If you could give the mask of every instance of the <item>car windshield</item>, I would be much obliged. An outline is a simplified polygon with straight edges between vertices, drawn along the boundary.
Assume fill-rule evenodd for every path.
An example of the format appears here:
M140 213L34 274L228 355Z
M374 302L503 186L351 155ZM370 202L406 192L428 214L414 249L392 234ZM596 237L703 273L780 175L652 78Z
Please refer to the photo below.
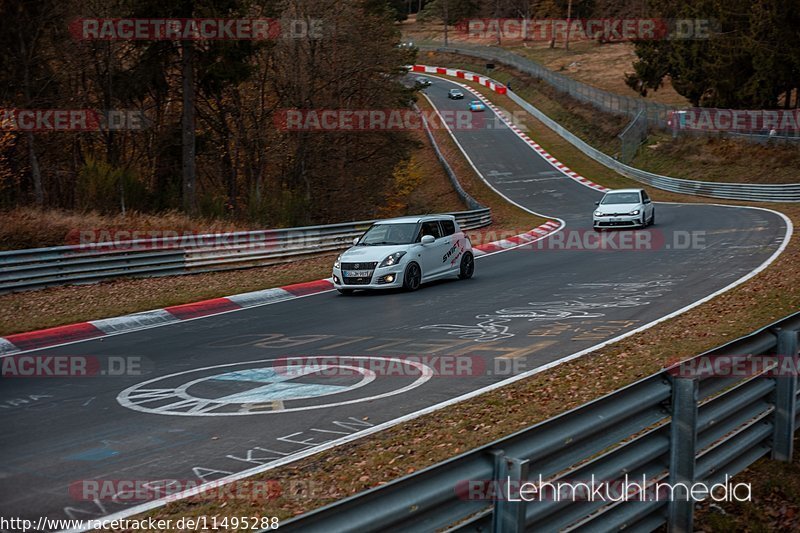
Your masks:
M417 223L390 223L388 224L375 224L362 236L358 243L359 246L364 245L368 246L375 245L393 245L412 244L416 236Z
M481 105L481 102L477 101L472 101L471 104L472 105L478 106Z
M612 204L633 204L640 203L640 197L639 193L635 192L629 192L625 193L619 193L607 194L603 199L601 203L605 205Z

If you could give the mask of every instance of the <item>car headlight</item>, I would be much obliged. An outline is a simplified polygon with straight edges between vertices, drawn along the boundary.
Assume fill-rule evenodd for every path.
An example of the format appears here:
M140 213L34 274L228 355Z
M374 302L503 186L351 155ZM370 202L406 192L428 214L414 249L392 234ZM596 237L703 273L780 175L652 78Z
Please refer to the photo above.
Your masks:
M398 264L400 260L406 253L405 251L399 251L401 252L396 252L392 254L387 257L380 263L379 268L392 266Z
M628 214L634 216L639 214L641 212L638 209L636 210L634 210Z
M597 211L593 214L597 217L599 217L603 216L603 213L599 211Z
M339 255L336 259L334 264L334 268L341 268L341 255Z

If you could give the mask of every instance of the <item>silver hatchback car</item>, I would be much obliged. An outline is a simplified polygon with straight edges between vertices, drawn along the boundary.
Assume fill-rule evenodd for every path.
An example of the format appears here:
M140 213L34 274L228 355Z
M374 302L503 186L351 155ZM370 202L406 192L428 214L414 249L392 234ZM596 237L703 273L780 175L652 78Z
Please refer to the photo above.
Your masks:
M607 192L600 201L595 203L596 207L593 216L593 229L598 231L604 228L625 227L639 227L643 228L655 222L655 211L653 203L644 189L619 189Z

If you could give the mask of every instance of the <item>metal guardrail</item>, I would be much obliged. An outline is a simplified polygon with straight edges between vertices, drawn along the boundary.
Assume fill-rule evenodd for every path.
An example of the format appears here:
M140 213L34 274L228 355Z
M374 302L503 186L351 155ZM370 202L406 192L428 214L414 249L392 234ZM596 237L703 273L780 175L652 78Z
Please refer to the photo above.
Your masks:
M507 95L525 110L582 152L596 161L624 176L660 189L678 193L716 198L751 201L788 202L800 202L800 183L788 184L762 184L728 183L688 180L665 176L638 169L625 164L593 147L566 129L537 108L510 90Z
M454 531L503 533L525 531L651 531L665 524L674 532L692 532L694 504L680 497L671 500L647 497L642 501L573 501L568 498L526 502L494 497L479 499L487 486L504 489L506 485L542 479L551 483L595 480L622 483L626 474L635 482L645 475L649 481L672 484L717 483L745 468L769 452L776 460L791 461L793 433L800 422L796 374L746 377L708 376L699 371L702 363L720 356L741 354L752 361L756 355L781 354L797 369L800 312L765 328L512 435L400 479L282 523L281 530L305 532Z
M374 222L374 220L336 224L246 232L181 236L157 239L93 243L0 252L0 293L59 285L88 283L121 277L147 277L217 271L267 265L291 261L297 258L346 248ZM484 207L461 212L447 213L453 215L463 229L475 229L491 224L491 210Z

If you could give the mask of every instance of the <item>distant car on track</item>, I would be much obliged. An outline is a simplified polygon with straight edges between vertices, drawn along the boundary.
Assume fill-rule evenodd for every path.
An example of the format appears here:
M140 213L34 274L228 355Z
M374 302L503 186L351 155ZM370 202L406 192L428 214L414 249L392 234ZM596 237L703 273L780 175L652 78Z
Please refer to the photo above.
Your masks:
M360 238L354 239L354 245L337 258L333 267L333 279L335 288L341 293L347 295L358 289L375 289L402 288L411 291L416 290L423 283L450 276L457 276L461 279L471 278L474 272L474 258L470 240L463 232L452 215L430 215L398 218L375 222Z
M420 76L415 78L415 82L417 86L417 87L422 88L430 87L432 83L427 77L424 77Z
M655 223L655 209L651 200L644 189L619 189L610 191L599 201L595 203L596 207L593 216L593 227L597 232L603 228L624 227L639 227L643 228Z
M469 110L475 112L480 112L485 111L486 107L481 101L476 100L469 102Z
M453 99L461 99L465 98L463 92L459 89L453 88L455 89L450 89L448 93L448 98Z

